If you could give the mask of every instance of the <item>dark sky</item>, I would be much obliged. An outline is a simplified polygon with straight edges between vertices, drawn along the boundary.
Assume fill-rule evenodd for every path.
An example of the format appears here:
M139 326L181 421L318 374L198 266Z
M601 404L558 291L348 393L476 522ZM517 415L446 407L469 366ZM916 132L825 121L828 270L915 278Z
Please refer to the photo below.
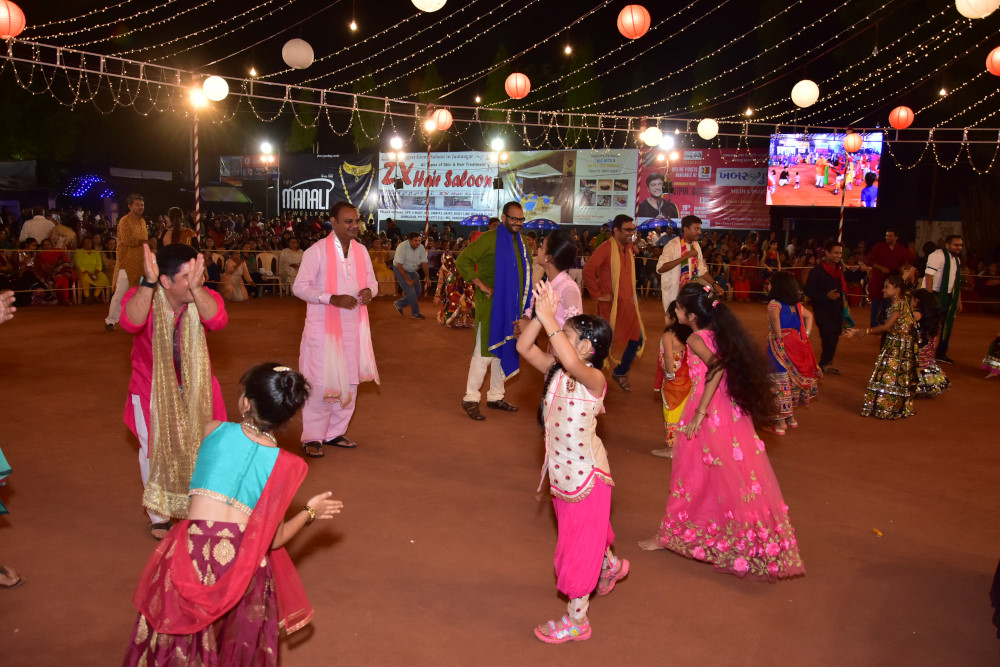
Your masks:
M109 1L55 0L24 6L30 27L21 37L61 46L104 40L77 48L106 55L144 48L124 56L224 76L245 76L252 65L265 76L285 68L280 59L281 44L296 36L310 41L318 58L341 52L307 69L274 77L276 81L350 89L352 83L371 71L377 95L415 100L425 86L426 67L432 60L445 85L489 67L501 46L511 55L527 50L513 65L531 77L534 91L523 101L503 105L552 110L581 105L594 112L727 118L739 116L750 105L770 123L885 124L889 109L903 102L916 110L935 103L919 115L915 126L971 124L996 109L997 80L982 71L1000 15L974 22L961 19L950 2L856 0L843 3L699 0L691 3L648 2L654 29L631 44L616 30L615 19L624 2L574 4L555 0L450 0L440 12L420 15L408 1L323 3L312 0L258 0L246 3L217 0L128 0L109 10L58 26L36 27L107 6ZM187 159L189 124L171 113L142 116L127 108L105 116L83 107L66 120L62 150L70 159L180 170ZM264 136L279 143L288 133L292 117L287 113L275 123L261 123L246 113L223 125L201 127L205 153L250 152ZM0 97L22 111L18 121L26 134L67 114L45 95L27 101L7 68L0 78ZM822 94L837 93L808 110L796 113L787 98L793 84L805 76L821 83ZM476 94L488 94L487 79L474 77L462 87L446 85L444 103L471 105ZM352 141L323 128L317 137L322 152L352 152ZM545 39L595 8L592 14L555 39ZM959 91L939 101L939 88L954 89L971 80ZM347 115L333 115L334 127L346 127ZM983 120L982 126L1000 126L1000 117ZM356 34L347 29L353 15L360 27ZM562 52L567 43L575 49L571 56ZM57 33L87 28L77 35Z

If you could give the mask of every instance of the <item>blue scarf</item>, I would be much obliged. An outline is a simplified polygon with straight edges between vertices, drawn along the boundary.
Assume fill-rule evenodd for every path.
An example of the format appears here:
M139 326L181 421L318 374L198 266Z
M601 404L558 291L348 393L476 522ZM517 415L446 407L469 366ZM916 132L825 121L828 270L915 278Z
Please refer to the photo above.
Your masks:
M494 290L491 301L490 329L488 350L500 360L505 379L517 373L519 369L519 356L516 350L516 339L514 335L514 322L524 315L530 301L531 271L531 261L519 234L514 235L501 223L496 229ZM514 247L515 242L521 257L524 270L523 279L519 273Z

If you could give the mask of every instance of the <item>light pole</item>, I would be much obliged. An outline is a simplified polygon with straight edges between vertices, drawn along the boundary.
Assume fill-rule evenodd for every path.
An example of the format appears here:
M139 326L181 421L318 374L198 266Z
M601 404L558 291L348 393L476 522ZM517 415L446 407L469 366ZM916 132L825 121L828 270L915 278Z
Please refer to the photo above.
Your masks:
M265 141L260 144L261 156L261 161L264 166L265 174L265 226L269 218L269 196L268 179L271 164L276 160L273 154L273 148L270 142Z
M427 155L425 179L426 190L425 199L425 225L424 236L426 245L429 239L429 211L430 189L430 169L432 133L437 130L437 124L434 115L425 121L424 126L425 132L427 139Z
M497 137L492 140L490 144L492 151L489 156L491 160L495 159L497 164L497 177L494 183L494 188L496 192L497 202L497 218L500 214L500 203L503 184L501 174L501 164L509 159L508 155L504 150L504 142L501 137Z
M199 164L198 133L199 121L198 110L207 107L210 102L201 87L196 87L191 89L190 96L190 103L193 109L193 133L192 138L193 152L192 165L195 194L194 223L196 234L201 237L200 218L200 197Z
M393 136L390 140L390 147L392 150L388 153L389 159L393 161L394 165L393 170L393 198L394 220L398 215L398 191L403 188L403 183L402 179L398 177L399 169L399 163L404 160L406 155L403 149L403 142L401 138L397 136ZM378 231L380 231L380 221Z

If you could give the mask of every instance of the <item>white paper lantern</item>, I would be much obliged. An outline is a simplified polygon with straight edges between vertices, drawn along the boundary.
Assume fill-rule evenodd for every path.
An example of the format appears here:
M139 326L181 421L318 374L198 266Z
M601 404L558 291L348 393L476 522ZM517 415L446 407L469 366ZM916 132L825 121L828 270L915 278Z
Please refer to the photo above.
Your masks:
M412 0L412 4L418 9L425 12L433 12L439 10L446 4L446 0Z
M807 79L796 83L791 92L791 98L794 104L801 108L806 108L813 105L819 98L820 92L816 83Z
M697 130L698 135L703 139L710 140L717 136L719 129L718 123L713 119L707 118L702 120L698 123Z
M663 137L662 131L657 126L651 126L642 132L641 137L642 141L649 146L655 146L659 144Z
M294 38L285 43L282 49L282 60L290 67L296 69L304 69L310 66L314 60L314 52L312 48L305 40L298 38Z
M1000 5L1000 0L955 0L956 10L964 17L972 19L981 19L993 13Z
M216 76L211 76L203 81L203 91L208 99L214 101L220 101L228 97L229 89L228 83L222 77Z

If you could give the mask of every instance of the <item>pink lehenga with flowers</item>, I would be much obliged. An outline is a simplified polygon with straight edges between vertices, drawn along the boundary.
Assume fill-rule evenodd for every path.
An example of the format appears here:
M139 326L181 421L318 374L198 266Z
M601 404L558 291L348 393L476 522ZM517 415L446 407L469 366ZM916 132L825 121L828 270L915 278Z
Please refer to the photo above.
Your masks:
M707 414L697 434L691 439L679 431L674 453L666 512L657 536L660 545L687 557L713 564L717 570L749 579L774 581L804 573L804 568L785 503L765 450L764 442L756 435L751 417L743 414L730 398L725 375L707 408ZM687 347L692 390L681 420L681 428L690 422L699 407L706 383L707 365ZM696 333L713 353L717 353L713 331L703 330Z

